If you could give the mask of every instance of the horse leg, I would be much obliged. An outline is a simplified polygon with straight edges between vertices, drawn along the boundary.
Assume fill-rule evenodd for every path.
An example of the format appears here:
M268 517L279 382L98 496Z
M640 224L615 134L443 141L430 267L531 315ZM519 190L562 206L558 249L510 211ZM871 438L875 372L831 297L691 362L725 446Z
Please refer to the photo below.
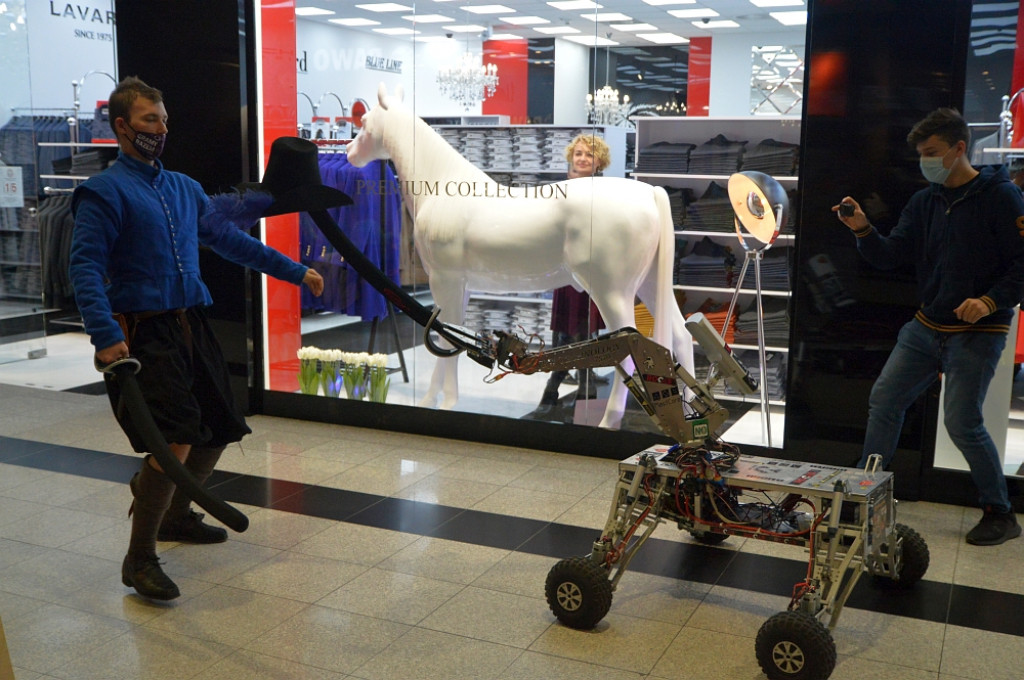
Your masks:
M633 297L632 292L595 290L591 290L591 295L601 314L609 331L613 331L626 326L635 326L635 317L632 303ZM599 424L601 428L616 429L620 427L629 390L617 374L612 383L611 391L603 418ZM632 359L628 357L620 365L627 374L632 374L634 367Z
M452 357L438 357L433 370L429 387L418 405L433 408L441 395L440 409L448 410L453 409L458 399L458 356ZM440 307L439 319L445 322L459 325L463 324L466 301L465 285L462 280L454 277L447 277L433 273L430 277L430 287L436 306ZM442 339L437 343L444 349L452 346Z
M666 347L672 351L675 359L689 374L694 375L693 343L692 338L685 326L685 320L673 296L670 306L669 330L671 335L667 336ZM657 298L657 287L656 278L653 274L649 274L642 283L637 295L649 310L656 310ZM654 338L657 342L662 342L661 338L665 338L662 324L664 320L655 318L655 330ZM667 295L672 295L672 291L668 291Z

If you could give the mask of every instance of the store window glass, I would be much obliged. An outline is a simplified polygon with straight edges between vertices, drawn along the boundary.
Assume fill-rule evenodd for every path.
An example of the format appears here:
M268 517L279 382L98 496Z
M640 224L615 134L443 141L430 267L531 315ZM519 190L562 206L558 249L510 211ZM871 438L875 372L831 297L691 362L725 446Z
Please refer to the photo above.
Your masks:
M969 52L967 56L964 112L972 133L971 161L974 165L989 164L1006 165L1017 183L1024 186L1024 125L1024 74L1015 66L1020 6L1018 2L995 2L978 0L973 4ZM1005 474L1024 476L1024 374L1020 369L1024 356L1024 330L1018 314L1010 332L1005 350L989 389L984 408L985 424L1001 452ZM936 467L967 470L967 464L943 428L940 412L935 461Z
M795 187L794 149L799 138L798 119L750 129L750 82L725 77L735 62L749 72L752 45L803 45L802 28L784 28L764 13L756 24L759 35L728 33L646 3L629 14L586 2L508 3L335 3L300 0L295 11L295 117L298 134L319 144L322 178L348 193L355 203L331 213L348 240L410 298L472 336L516 335L535 352L570 353L601 335L628 325L653 335L656 316L676 320L662 338L690 371L706 373L708 364L680 330L684 315L702 311L725 316L737 250L731 215L719 192L741 161L736 152L719 165L681 167L690 151L724 134L735 148L773 138L784 142L791 165L779 171ZM428 336L395 299L377 292L305 215L298 228L302 259L322 273L328 286L320 299L302 293L300 345L268 370L268 388L334 399L358 398L507 417L655 432L656 427L609 366L510 375L465 356L441 357L429 347L447 348L444 337ZM699 269L679 271L687 256L716 263L710 284ZM757 404L721 390L740 416ZM715 88L714 41L721 40L723 74ZM776 346L775 386L784 371L785 346ZM755 298L744 290L735 315L747 314ZM778 308L784 318L788 287L780 284ZM784 408L784 395L773 394L773 408ZM667 197L661 221L655 196ZM665 247L675 254L660 261L655 255ZM782 27L778 41L763 35ZM740 347L756 351L757 341Z
M7 0L0 2L0 363L39 358L47 353L47 336L81 328L66 270L70 228L69 205L71 189L90 174L102 170L112 151L101 147L95 140L114 136L104 125L104 101L113 87L115 68L115 26L112 2L93 2L86 6Z

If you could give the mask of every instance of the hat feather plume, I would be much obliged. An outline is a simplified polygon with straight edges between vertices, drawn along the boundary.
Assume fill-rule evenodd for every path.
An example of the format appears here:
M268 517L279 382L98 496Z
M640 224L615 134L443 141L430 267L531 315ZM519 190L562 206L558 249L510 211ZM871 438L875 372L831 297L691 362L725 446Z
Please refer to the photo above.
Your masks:
M252 190L242 192L235 191L218 194L211 196L208 208L200 221L205 229L215 229L224 225L229 225L242 230L247 231L259 220L274 201L274 197L269 193Z

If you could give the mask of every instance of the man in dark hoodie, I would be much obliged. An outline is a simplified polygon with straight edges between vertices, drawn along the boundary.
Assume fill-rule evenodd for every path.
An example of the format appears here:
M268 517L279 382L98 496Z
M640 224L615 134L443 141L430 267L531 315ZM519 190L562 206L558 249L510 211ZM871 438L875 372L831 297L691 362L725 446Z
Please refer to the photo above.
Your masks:
M1011 507L998 450L985 426L981 407L1005 345L1015 306L1024 298L1024 199L1004 168L986 166L975 168L969 162L970 131L962 116L954 109L939 108L917 123L908 135L908 143L919 153L921 172L931 184L913 195L887 238L874 229L858 203L848 196L832 209L856 237L859 253L875 267L889 269L912 264L916 271L920 306L914 318L901 329L896 345L871 391L866 436L860 466L864 467L870 454L881 454L883 465L888 465L895 452L906 409L941 375L944 382L944 423L951 438L967 461L984 510L981 521L967 533L966 542L976 545L997 545L1022 534Z

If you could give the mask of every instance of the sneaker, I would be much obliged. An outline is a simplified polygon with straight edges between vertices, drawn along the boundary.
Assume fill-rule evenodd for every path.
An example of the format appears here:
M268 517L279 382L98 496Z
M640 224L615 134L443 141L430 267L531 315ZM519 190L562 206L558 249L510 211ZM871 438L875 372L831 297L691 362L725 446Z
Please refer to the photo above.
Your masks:
M998 545L1021 535L1022 530L1013 512L997 512L986 506L983 516L976 526L969 531L966 537L966 542L973 545L984 546Z
M165 601L174 599L180 596L180 592L177 586L161 569L159 560L155 555L138 558L132 558L126 555L122 565L122 582L125 586L134 588L138 594L151 599Z
M169 518L165 517L158 530L157 541L172 541L197 544L204 544L221 543L227 541L227 533L224 528L208 525L201 520L206 516L191 509L186 514L178 518Z

